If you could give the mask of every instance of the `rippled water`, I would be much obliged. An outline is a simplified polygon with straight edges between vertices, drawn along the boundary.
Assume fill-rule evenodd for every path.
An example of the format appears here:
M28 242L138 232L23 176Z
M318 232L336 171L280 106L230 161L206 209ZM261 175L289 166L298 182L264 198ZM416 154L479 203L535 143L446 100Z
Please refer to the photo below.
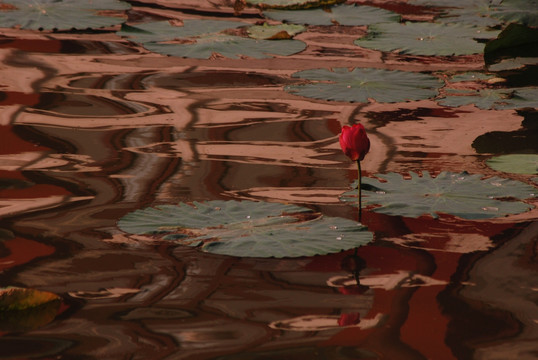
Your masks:
M365 177L381 172L453 171L497 175L483 163L490 150L479 153L470 145L496 133L511 139L510 134L528 138L522 115L512 110L480 110L472 106L445 108L430 100L392 104L359 104L308 99L285 92L282 86L299 81L289 76L298 70L333 67L369 67L429 71L461 71L482 69L480 55L437 59L385 55L352 45L357 34L334 26L330 31L310 31L296 37L308 43L306 51L288 58L195 60L163 56L147 52L112 34L51 34L3 29L0 109L0 177L5 184L0 191L0 284L48 291L62 296L61 307L43 319L30 315L34 321L18 328L0 329L0 358L138 359L530 359L537 355L536 258L538 231L536 211L488 221L466 221L449 216L411 219L363 210L363 222L376 234L372 244L332 255L287 259L238 258L210 254L169 242L152 242L121 232L115 224L125 214L148 206L207 200L265 200L305 205L328 215L355 219L358 211L337 198L356 177L356 169L341 152L337 137L342 125L360 121L367 128L373 147L362 165ZM179 10L148 6L147 11L183 15ZM258 16L247 12L244 17L254 23ZM360 286L355 282L356 269L360 268ZM191 8L185 16L198 16Z

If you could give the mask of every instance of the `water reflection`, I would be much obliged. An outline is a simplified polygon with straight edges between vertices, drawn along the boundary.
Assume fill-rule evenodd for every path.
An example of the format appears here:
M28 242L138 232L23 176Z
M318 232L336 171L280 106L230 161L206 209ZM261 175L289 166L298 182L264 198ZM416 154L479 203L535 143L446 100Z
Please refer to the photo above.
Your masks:
M356 208L339 203L338 197L357 176L354 168L340 151L337 138L341 125L361 121L371 133L373 153L363 162L364 176L387 171L466 171L491 174L470 144L492 130L519 135L523 115L510 111L487 111L474 108L444 109L432 101L397 104L353 104L303 99L283 92L282 86L295 81L289 75L299 69L341 63L345 66L367 65L438 69L473 69L479 64L474 57L430 61L350 48L355 33L314 31L305 36L312 46L294 59L197 61L140 54L122 42L41 39L4 42L0 53L5 65L0 121L3 144L0 155L0 225L8 235L0 237L0 279L3 285L17 285L54 292L70 304L77 304L51 322L27 331L0 335L1 357L129 358L138 359L181 358L332 358L445 359L500 355L529 358L536 350L533 268L536 231L533 214L487 222L468 222L452 217L410 219L383 215L366 210L363 218L376 237L375 242L354 251L297 259L243 259L202 253L191 248L122 233L115 225L119 218L136 209L157 204L219 199L251 199L307 205L327 215L356 219ZM49 55L43 45L54 45Z

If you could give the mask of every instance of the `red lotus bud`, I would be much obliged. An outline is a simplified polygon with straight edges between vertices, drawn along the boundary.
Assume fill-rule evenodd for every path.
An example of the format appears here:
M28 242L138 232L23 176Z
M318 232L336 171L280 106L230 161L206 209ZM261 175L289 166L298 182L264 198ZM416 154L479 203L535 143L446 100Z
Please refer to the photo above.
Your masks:
M354 161L359 161L363 160L365 156L368 152L370 148L370 142L367 136L365 129L362 124L356 124L351 127L349 126L343 126L339 139L341 147L346 156L350 157Z

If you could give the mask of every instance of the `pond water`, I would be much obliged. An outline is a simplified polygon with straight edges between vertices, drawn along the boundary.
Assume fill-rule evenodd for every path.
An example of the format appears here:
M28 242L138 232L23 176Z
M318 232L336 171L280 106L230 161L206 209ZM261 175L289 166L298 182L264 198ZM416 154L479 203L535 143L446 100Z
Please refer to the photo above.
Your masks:
M312 26L294 38L307 44L306 49L291 56L198 59L169 56L151 52L112 31L41 31L1 28L0 143L0 284L52 293L60 296L60 304L52 309L38 304L11 317L0 315L0 359L534 359L538 353L537 267L538 215L535 199L526 200L532 209L522 213L476 220L450 215L410 217L386 214L367 204L362 211L362 222L374 235L369 244L328 255L279 258L229 256L205 252L175 242L126 233L116 225L125 214L152 206L219 200L248 200L301 205L327 216L357 220L357 207L338 199L357 178L357 167L342 153L337 139L342 126L361 122L366 128L372 148L362 163L363 178L393 172L406 176L427 171L435 177L442 171L508 178L534 186L533 174L508 174L492 169L485 162L494 155L513 153L537 153L535 109L490 110L473 106L446 107L431 99L395 103L332 101L304 97L285 90L285 86L305 83L291 74L308 69L365 68L426 72L441 77L484 69L483 55L435 56L405 55L362 48L352 42L366 33L366 27L330 26ZM128 20L197 19L239 20L252 24L263 20L258 9L248 7L235 16L231 2L162 1L134 1ZM432 18L427 8L391 4L387 7L412 20Z

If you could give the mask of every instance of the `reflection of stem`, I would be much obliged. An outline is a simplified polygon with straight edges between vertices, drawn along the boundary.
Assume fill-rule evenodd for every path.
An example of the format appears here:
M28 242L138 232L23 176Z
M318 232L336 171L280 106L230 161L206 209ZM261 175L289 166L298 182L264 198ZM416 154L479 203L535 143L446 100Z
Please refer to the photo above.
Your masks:
M359 223L361 223L362 215L362 207L361 188L361 167L360 160L357 160L358 174L358 205L359 210L358 215L358 219Z

